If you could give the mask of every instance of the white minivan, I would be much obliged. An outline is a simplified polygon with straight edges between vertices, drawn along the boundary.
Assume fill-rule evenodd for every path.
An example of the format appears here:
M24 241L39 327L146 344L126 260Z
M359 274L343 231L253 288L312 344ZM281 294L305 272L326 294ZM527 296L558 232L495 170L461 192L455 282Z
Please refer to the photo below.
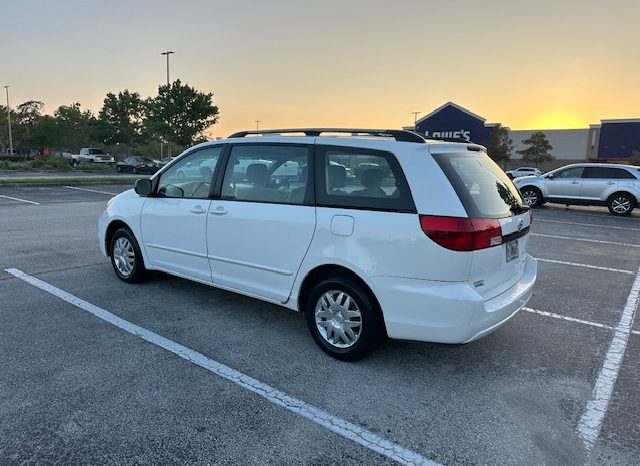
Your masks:
M443 343L467 343L488 334L514 316L531 296L537 272L536 260L526 253L531 214L514 185L479 145L426 140L415 133L397 130L282 129L236 133L227 139L193 146L148 179L137 180L134 190L129 190L111 199L99 221L99 241L102 252L110 257L117 277L127 282L139 282L153 269L304 312L311 334L318 345L331 356L344 360L356 360L368 354L384 337ZM214 169L200 171L189 178L177 175L185 165L205 162ZM276 176L284 165L298 167L285 178Z

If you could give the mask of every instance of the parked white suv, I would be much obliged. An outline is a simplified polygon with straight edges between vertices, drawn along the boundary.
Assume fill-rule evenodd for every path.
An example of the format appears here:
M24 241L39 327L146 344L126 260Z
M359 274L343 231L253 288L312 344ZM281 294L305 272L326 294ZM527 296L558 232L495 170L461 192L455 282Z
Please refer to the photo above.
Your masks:
M509 178L513 179L518 177L527 176L533 175L538 176L542 174L541 170L535 167L519 167L513 170L508 170L505 172Z
M640 167L629 165L591 163L569 165L552 171L542 176L532 176L514 179L515 186L520 190L527 205L534 207L539 206L547 202L559 203L567 205L594 205L607 206L613 215L629 215L640 202Z
M320 347L333 357L349 361L363 357L384 337L446 343L466 343L490 333L513 316L530 298L537 273L537 262L526 253L531 216L518 191L480 145L427 141L415 133L395 130L304 130L282 130L238 133L227 139L193 146L149 179L137 180L135 188L112 198L99 221L99 241L102 252L110 257L117 277L127 282L141 281L148 270L157 270L304 312L311 334ZM179 174L183 166L207 160L214 169ZM284 178L274 175L284 164L297 165L296 175ZM322 135L329 133L345 133L350 137ZM245 170L237 170L249 160ZM295 132L304 136L282 135Z

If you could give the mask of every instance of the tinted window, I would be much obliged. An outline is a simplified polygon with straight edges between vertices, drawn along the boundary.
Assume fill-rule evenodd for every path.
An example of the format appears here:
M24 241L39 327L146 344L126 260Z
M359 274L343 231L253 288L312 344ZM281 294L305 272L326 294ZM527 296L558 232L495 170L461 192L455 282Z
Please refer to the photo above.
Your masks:
M210 188L223 146L217 146L201 149L183 158L168 169L162 173L158 184L157 195L163 197L194 198L208 198Z
M522 200L519 192L500 168L485 153L462 153L460 154L442 154L434 155L435 159L444 172L456 191L469 216L473 218L501 218L522 213L528 210Z
M637 177L627 170L623 169L614 169L617 173L617 177L620 179L637 179ZM640 176L640 171L638 171L638 175Z
M564 179L569 178L580 178L584 169L583 167L574 167L559 171L553 173L554 178Z
M395 157L392 153L363 149L340 147L317 146L316 157L316 201L318 205L357 208L388 210L407 212L415 212L415 207L404 175Z
M223 182L222 193L222 198L246 201L291 204L304 204L308 195L308 184L309 148L305 146L283 145L247 145L243 144L232 147Z
M585 167L581 178L611 179L618 179L618 172L623 170L613 168L603 167Z

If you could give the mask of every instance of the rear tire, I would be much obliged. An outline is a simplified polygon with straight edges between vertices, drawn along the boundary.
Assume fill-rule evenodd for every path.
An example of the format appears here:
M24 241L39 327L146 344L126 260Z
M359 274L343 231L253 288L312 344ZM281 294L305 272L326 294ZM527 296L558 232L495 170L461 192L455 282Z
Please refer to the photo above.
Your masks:
M614 215L621 216L625 216L630 214L633 210L635 206L635 199L630 195L626 193L614 193L607 201L607 205L610 212Z
M544 202L543 197L541 191L537 187L533 186L526 186L520 189L523 199L526 205L530 207L536 207L541 206Z
M143 257L138 244L132 232L126 228L120 228L112 236L110 242L110 252L111 262L117 277L128 283L135 283L143 281L148 276L148 271L145 269Z
M363 286L351 277L342 275L326 278L315 285L310 294L305 307L305 314L308 327L313 338L320 348L334 358L345 361L355 361L361 359L370 353L380 342L384 334L382 318L377 305Z

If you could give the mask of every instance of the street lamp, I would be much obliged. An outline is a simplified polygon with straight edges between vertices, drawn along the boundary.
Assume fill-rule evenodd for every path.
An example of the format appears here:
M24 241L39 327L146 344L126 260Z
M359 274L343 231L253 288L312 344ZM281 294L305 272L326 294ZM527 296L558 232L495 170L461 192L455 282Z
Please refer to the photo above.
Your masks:
M4 87L6 91L7 107L7 115L9 134L9 143L10 147L9 151L9 155L12 156L14 155L13 152L12 136L11 127L10 111L9 98L9 92L8 90L10 86L6 85Z
M166 55L166 63L167 81L167 86L171 85L170 84L169 71L169 55L176 53L173 51L166 51L161 53L161 55Z
M254 120L254 121L256 124L256 131L259 131L259 126L260 120Z
M166 55L166 62L167 84L167 92L169 92L170 83L169 70L169 58L170 54L174 54L176 52L172 51L168 51L170 50L161 53L161 55ZM171 157L171 146L170 139L168 136L167 141L167 157ZM162 151L162 143L161 145L161 153ZM161 160L162 158L162 153L161 155Z
M414 131L416 131L417 130L416 126L417 122L417 117L420 112L415 111L410 113L414 115Z

